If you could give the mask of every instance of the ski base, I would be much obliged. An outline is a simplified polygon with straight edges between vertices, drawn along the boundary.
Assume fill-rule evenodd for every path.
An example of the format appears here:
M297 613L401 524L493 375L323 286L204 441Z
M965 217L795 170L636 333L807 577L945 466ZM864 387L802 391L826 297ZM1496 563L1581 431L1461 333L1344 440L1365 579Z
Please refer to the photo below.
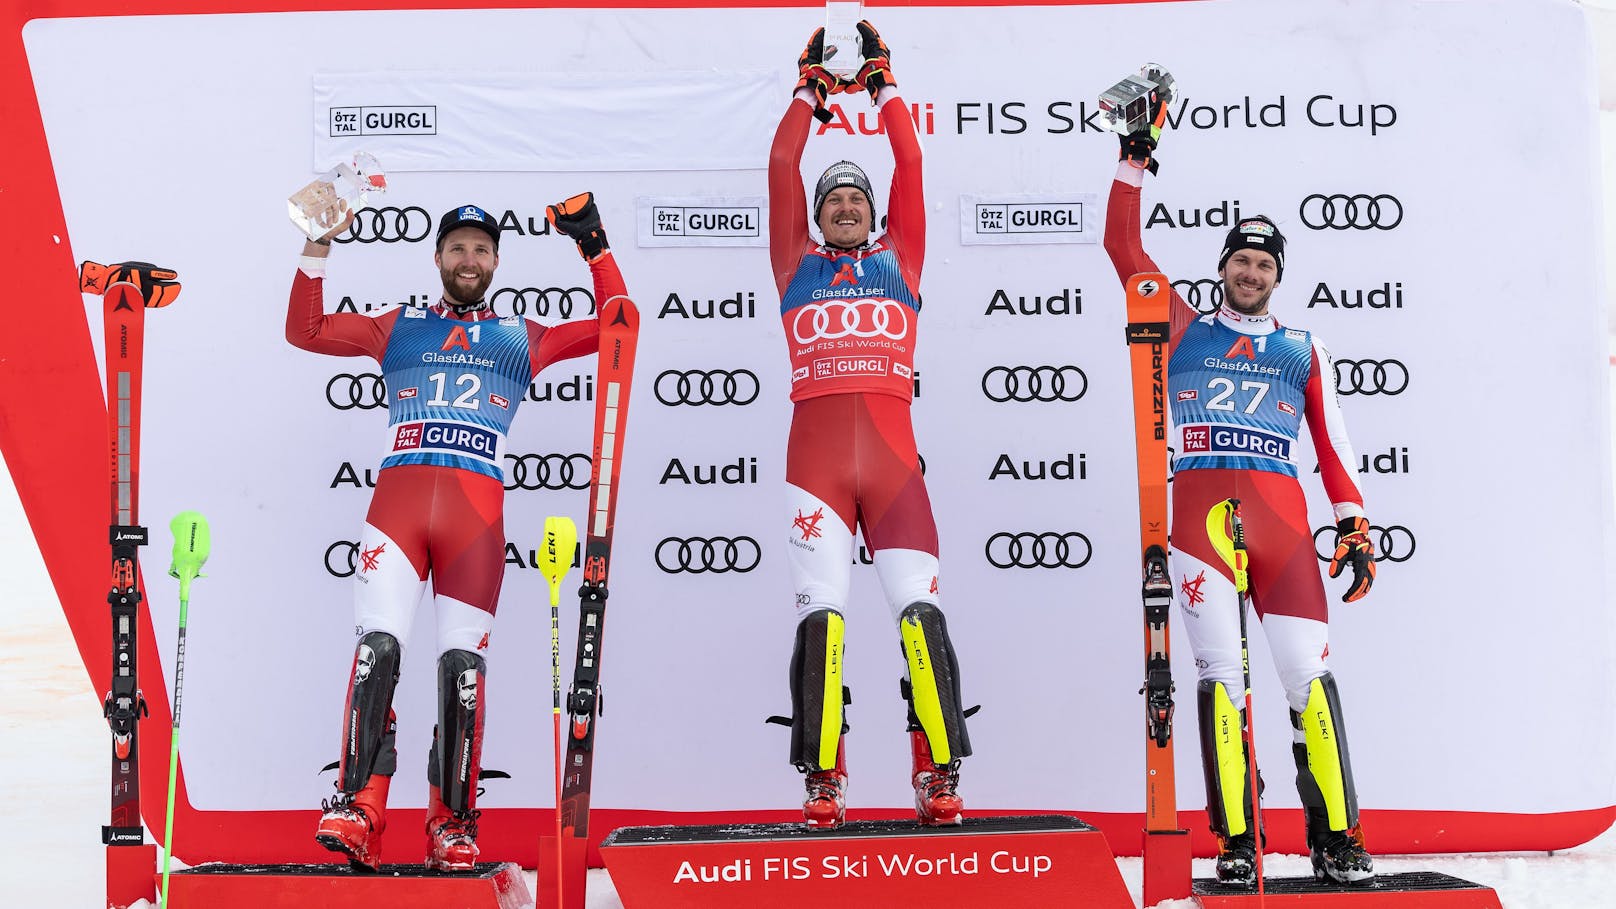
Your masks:
M384 864L377 873L352 871L346 864L280 865L210 864L171 873L168 909L204 909L227 906L260 909L307 909L314 906L385 906L389 909L440 909L451 906L467 909L524 909L536 904L516 863L479 863L472 871L454 874L428 871L420 864Z
M1496 891L1483 885L1435 872L1380 874L1370 883L1354 886L1319 881L1311 877L1265 878L1262 897L1254 890L1234 889L1213 879L1195 879L1193 897L1202 909L1246 909L1258 906L1260 898L1264 907L1301 907L1305 909L1474 909L1502 909Z
M823 909L827 906L1079 906L1089 909L1130 909L1134 906L1103 833L1067 814L968 818L958 827L922 828L913 820L852 821L832 832L811 832L801 823L618 828L603 840L601 851L624 909L755 909Z

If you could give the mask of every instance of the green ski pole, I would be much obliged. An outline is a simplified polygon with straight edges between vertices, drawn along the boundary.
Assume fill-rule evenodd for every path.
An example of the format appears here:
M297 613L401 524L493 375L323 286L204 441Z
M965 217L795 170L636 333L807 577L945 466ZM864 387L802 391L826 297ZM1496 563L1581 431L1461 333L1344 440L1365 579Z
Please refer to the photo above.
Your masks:
M210 531L206 518L198 512L185 511L174 517L169 526L175 539L169 575L180 580L180 608L178 624L178 645L174 679L174 699L164 840L164 853L160 904L168 908L169 878L173 847L173 825L177 770L189 592L192 580L200 575L210 551Z

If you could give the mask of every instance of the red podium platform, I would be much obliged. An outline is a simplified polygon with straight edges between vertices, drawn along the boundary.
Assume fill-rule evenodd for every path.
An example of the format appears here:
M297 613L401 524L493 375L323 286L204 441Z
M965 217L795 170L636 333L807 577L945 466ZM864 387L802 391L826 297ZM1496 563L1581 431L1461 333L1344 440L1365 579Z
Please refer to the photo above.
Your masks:
M1086 909L1132 909L1133 905L1104 836L1098 830L1068 815L971 818L955 828L921 828L913 821L855 821L833 832L810 832L801 823L618 828L601 843L601 853L625 909L793 909L797 907L934 905L1008 907L1082 906Z
M1500 900L1491 888L1436 872L1380 874L1371 885L1349 887L1308 878L1265 878L1264 907L1304 909L1488 909L1501 909ZM1259 899L1255 891L1232 889L1212 879L1196 879L1193 883L1193 897L1203 909L1256 909Z
M383 865L378 873L357 872L342 864L272 865L208 864L170 874L168 909L314 909L331 906L371 906L389 909L531 909L534 903L516 863L479 863L473 872L450 874L428 871L421 865Z

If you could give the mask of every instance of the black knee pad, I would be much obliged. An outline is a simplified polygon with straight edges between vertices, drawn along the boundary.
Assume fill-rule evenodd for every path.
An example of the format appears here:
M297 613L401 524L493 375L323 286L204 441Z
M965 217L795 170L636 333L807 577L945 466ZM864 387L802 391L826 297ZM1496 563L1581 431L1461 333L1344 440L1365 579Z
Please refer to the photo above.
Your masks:
M1202 680L1197 687L1197 711L1202 761L1207 793L1207 808L1211 829L1221 837L1226 838L1248 832L1252 829L1253 807L1250 790L1250 758L1245 749L1243 711L1234 703L1222 683Z
M960 685L958 663L947 629L943 613L933 604L916 602L902 611L899 621L901 645L908 669L907 683L899 686L908 701L911 726L925 731L934 763L947 765L971 754Z
M816 610L801 621L797 628L790 670L790 684L792 700L791 735L791 763L804 772L833 769L836 765L837 751L841 735L846 729L844 706L850 699L843 683L844 625L842 614L834 610Z
M363 788L373 773L389 776L395 772L397 760L394 741L391 705L399 675L401 651L398 641L389 633L372 631L364 635L356 646L343 721L341 757L339 763L339 787L345 792L353 793Z
M474 809L480 768L480 755L486 706L485 688L486 660L476 653L456 649L444 652L438 659L438 720L428 772L429 781L440 788L442 800L447 807L459 813Z

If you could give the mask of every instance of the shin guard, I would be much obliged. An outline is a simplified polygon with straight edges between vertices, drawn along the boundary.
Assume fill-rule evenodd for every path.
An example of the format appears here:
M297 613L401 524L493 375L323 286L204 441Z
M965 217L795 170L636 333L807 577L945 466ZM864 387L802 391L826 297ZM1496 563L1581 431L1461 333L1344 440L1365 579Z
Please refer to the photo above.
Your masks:
M1249 791L1249 770L1243 734L1243 712L1235 706L1222 682L1202 681L1197 686L1198 721L1207 795L1207 808L1212 831L1225 840L1251 830L1252 800Z
M793 713L791 719L791 763L804 772L837 770L840 738L846 728L844 718L845 689L843 683L844 623L842 615L834 610L816 610L801 621L797 628L790 672L790 682Z
M356 648L344 714L338 787L342 792L353 794L363 789L374 772L389 777L397 770L391 705L399 675L401 652L397 639L384 632L369 632L362 637Z
M1292 745L1297 767L1297 789L1307 813L1310 836L1329 831L1347 831L1358 826L1358 808L1337 687L1332 674L1327 672L1310 683L1307 703L1302 713L1290 712L1292 725L1302 736L1303 742ZM1321 824L1328 825L1323 829L1314 829Z
M900 614L899 625L901 643L908 670L907 683L899 686L909 703L911 727L924 731L934 763L948 766L972 753L965 722L966 712L962 703L957 659L948 634L943 613L933 604L917 603L909 606Z
M439 712L429 769L429 782L440 789L442 801L451 811L463 813L474 809L480 770L480 755L486 710L485 685L486 662L482 656L468 651L454 649L443 652L438 661Z

